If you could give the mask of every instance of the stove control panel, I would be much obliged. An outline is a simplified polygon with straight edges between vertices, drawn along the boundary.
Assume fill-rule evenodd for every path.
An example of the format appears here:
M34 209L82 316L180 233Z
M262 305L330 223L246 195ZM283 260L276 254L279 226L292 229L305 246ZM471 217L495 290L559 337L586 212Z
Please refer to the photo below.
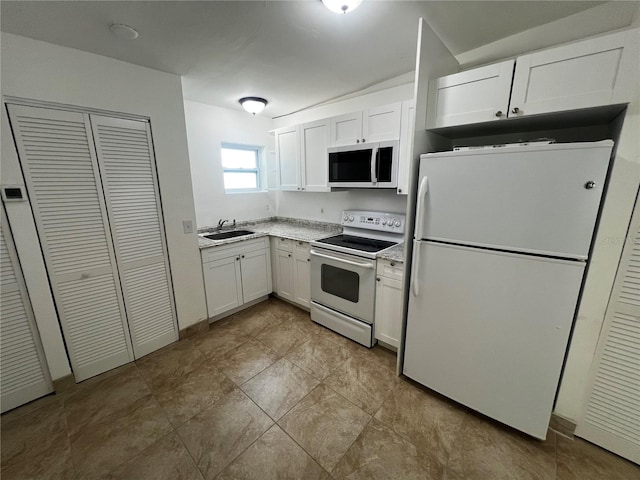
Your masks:
M342 215L341 224L346 227L358 228L397 233L399 234L404 232L405 224L405 215L400 213L390 213L353 210L345 210Z

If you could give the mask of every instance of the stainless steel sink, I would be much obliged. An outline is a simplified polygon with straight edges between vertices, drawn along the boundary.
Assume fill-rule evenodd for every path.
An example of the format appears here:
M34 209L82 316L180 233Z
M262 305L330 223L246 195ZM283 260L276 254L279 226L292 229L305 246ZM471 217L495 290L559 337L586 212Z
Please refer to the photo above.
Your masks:
M221 240L243 236L254 234L255 232L247 230L234 230L230 231L220 232L203 235L201 237L213 240Z

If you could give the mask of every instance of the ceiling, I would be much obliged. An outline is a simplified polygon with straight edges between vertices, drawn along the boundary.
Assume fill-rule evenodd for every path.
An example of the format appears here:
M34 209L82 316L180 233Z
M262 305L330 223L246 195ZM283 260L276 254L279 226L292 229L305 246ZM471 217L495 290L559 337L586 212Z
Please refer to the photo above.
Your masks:
M435 1L365 0L355 12L344 15L332 13L318 0L266 1L14 1L4 0L0 2L2 31L91 52L183 76L184 98L229 108L240 108L236 100L244 96L262 96L270 100L265 114L274 117L294 112L402 75L414 70L418 19L423 16L455 56L503 38L606 3L595 1ZM107 28L113 23L125 23L139 31L140 37L133 41L118 39ZM576 38L587 35L576 28Z

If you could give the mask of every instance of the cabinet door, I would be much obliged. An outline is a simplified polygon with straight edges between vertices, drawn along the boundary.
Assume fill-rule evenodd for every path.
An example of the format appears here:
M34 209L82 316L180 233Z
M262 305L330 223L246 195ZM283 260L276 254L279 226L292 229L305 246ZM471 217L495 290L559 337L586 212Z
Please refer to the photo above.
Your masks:
M66 345L76 380L80 381L134 360L117 266L88 115L80 113L14 105L8 105L10 119L49 278Z
M362 142L363 115L362 111L359 111L331 118L331 146L336 146L353 145Z
M208 263L203 265L205 283L206 297L209 317L213 317L232 309L238 307L243 304L242 291L242 286L240 262L240 255L235 255Z
M363 121L363 135L362 142L376 142L392 140L398 140L400 137L401 111L401 101L393 104L370 108L364 112Z
M376 293L375 334L375 338L398 349L401 332L402 314L403 309L402 302L402 282L399 280L378 276L377 278Z
M294 280L293 275L293 262L292 253L280 250L277 250L277 294L281 297L293 301L294 296L293 289L293 284Z
M303 307L310 308L310 265L309 244L306 242L299 242L296 245L293 261L294 277L294 301Z
M399 194L407 195L409 190L409 180L411 169L410 169L412 161L413 143L415 119L415 99L402 101L402 108L400 136L397 192Z
M30 301L3 206L2 208L0 229L0 348L2 370L0 370L0 405L2 413L50 393L53 389Z
M124 301L135 358L139 358L179 339L164 230L149 122L129 120L91 115L91 122L107 208L124 297Z
M514 60L509 60L504 62L474 69L442 77L431 81L429 89L427 128L435 128L506 119L509 106L509 98L514 66Z
M605 105L611 103L618 82L626 32L615 34L576 43L522 56L517 58L509 116L517 116L544 113Z
M242 289L243 299L243 303L247 303L270 293L270 269L268 265L269 259L266 249L246 253L241 255Z
M321 120L301 125L301 159L302 177L303 181L301 190L315 192L328 192L330 189L327 184L328 180L328 154L327 150L330 140L330 119Z
M299 131L297 126L287 127L276 130L275 136L276 146L276 155L278 160L279 182L280 189L286 191L295 191L300 190L300 163L299 140Z

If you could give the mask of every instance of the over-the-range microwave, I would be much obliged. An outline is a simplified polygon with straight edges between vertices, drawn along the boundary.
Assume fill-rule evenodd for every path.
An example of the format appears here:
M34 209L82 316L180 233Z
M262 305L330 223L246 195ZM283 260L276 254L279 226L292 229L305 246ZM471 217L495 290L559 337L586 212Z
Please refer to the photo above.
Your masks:
M328 148L328 183L329 187L360 188L396 188L397 184L398 156L399 145L398 140L372 143L364 143L356 145L333 147Z

